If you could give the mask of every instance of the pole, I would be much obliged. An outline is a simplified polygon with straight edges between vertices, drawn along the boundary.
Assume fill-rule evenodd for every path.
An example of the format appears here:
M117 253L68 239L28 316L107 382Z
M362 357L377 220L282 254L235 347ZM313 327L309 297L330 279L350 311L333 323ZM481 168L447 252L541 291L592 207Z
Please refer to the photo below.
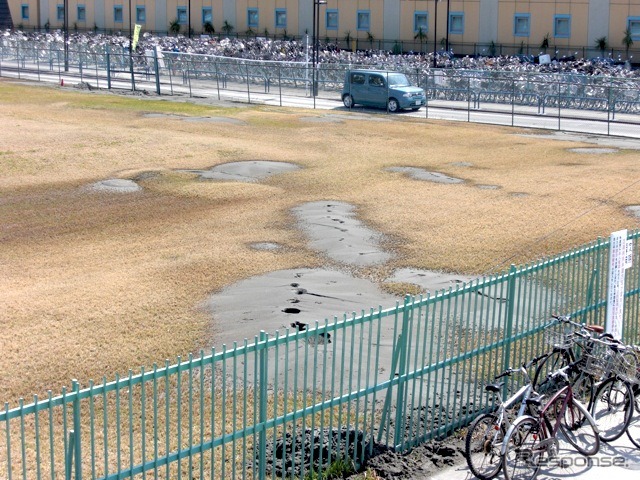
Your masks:
M437 46L437 23L438 19L437 12L437 6L440 0L434 0L435 5L434 20L434 47L433 64L433 68L436 68Z
M446 29L446 51L448 54L449 50L449 30L450 4L450 0L447 0L447 8Z
M132 16L131 9L132 7L131 0L129 0L128 5L129 26L129 41L130 39L129 48L129 53L131 57L132 51L132 33L133 35L132 28Z
M188 38L191 38L191 0L189 0L188 3Z
M68 10L69 6L68 4L68 0L64 0L64 68L65 72L69 72L69 60L68 55L69 57L68 46L69 40L68 31L69 19Z
M315 107L315 94L316 90L315 86L316 86L315 80L316 62L316 39L317 33L316 28L317 12L316 8L317 4L317 0L313 0L313 12L312 39L313 43L312 50L312 95L314 98L314 109Z

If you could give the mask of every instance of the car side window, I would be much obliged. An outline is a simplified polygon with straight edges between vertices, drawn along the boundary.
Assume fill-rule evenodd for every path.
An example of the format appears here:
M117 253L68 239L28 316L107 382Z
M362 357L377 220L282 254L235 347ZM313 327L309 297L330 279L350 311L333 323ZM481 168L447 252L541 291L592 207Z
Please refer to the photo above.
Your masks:
M369 79L369 85L377 87L384 87L384 81L382 77L378 75L371 75Z
M353 73L351 76L351 83L357 85L364 85L365 81L365 77L363 74Z

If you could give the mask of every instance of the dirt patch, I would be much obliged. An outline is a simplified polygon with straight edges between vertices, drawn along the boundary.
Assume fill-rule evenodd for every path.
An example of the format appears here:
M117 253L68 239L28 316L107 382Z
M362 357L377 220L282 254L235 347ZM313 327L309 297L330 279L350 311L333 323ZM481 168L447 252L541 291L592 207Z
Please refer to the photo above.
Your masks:
M402 173L414 179L418 180L449 184L456 184L463 183L464 180L448 176L439 172L428 171L422 168L410 167L391 167L386 169L389 171Z
M149 113L142 115L146 118L172 119L195 123L217 123L235 125L240 126L247 125L247 123L241 120L235 118L218 116L213 117L193 116L184 116L167 114L157 113Z
M359 266L375 265L386 262L391 259L392 255L382 250L380 246L381 234L375 232L363 224L355 215L355 207L345 202L320 201L307 203L293 209L301 228L310 240L310 247L323 252L330 258L337 262Z
M627 206L625 210L639 219L640 219L640 205L635 205L637 206Z
M612 148L573 148L569 150L570 152L584 154L591 154L595 155L616 153L620 150Z
M129 193L136 192L141 190L141 188L135 181L126 179L109 179L101 181L95 183L90 186L90 189L98 191L105 191L117 193Z
M291 163L268 161L244 161L227 163L215 166L208 170L182 170L183 172L194 173L200 176L200 178L210 180L245 182L256 182L271 176L293 171L300 169L300 167Z

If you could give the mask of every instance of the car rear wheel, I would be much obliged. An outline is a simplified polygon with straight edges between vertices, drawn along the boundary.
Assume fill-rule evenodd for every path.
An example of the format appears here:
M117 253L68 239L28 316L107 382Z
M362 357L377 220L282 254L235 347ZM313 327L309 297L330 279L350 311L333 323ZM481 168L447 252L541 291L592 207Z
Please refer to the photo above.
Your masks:
M394 98L390 98L388 101L388 111L394 113L398 111L399 111L400 107L398 101Z
M345 107L350 109L351 108L352 108L354 104L353 97L350 95L348 94L343 96L343 102Z

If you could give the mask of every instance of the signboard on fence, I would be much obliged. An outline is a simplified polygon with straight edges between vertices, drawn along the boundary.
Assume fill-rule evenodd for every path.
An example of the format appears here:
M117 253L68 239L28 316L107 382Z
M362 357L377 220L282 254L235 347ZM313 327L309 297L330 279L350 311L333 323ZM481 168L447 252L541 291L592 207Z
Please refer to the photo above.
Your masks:
M631 267L633 242L627 239L627 229L611 233L610 242L609 269L607 296L606 327L606 332L610 333L617 339L621 339L623 331L624 298L625 290L625 270Z

